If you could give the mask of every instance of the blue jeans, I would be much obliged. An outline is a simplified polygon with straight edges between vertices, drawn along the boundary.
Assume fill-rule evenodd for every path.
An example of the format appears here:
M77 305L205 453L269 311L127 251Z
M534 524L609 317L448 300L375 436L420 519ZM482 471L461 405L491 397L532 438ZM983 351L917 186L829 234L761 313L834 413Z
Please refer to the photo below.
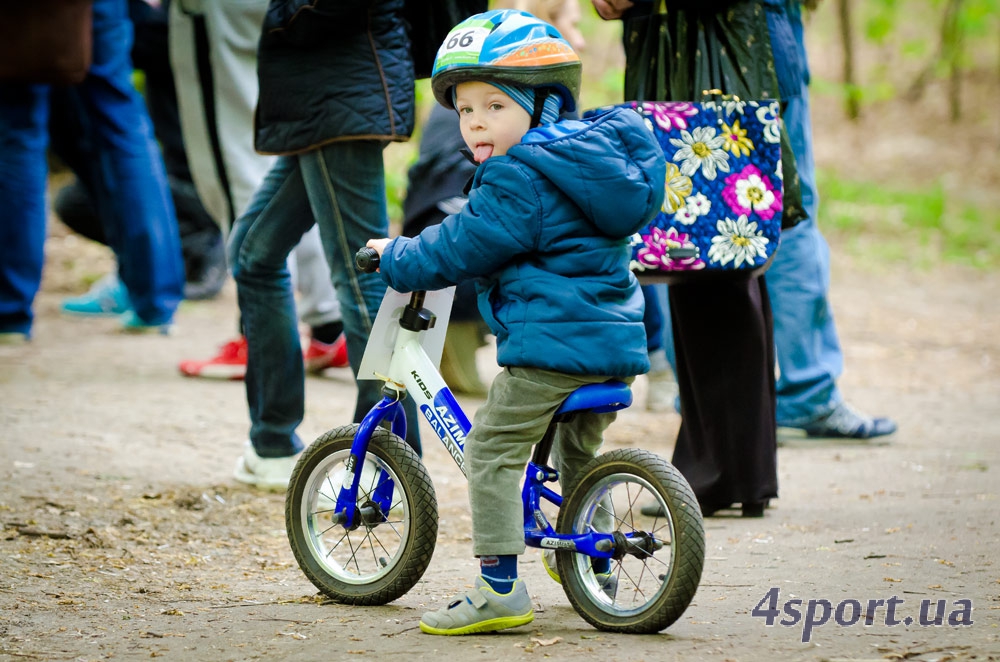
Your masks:
M664 333L664 316L657 290L666 290L666 285L643 285L641 289L644 299L645 307L643 321L647 338L647 351L651 353L663 347Z
M52 143L57 152L86 182L92 191L108 242L118 258L119 275L128 289L132 305L141 319L151 324L168 323L183 296L184 271L177 225L160 151L154 139L146 105L131 83L132 28L124 0L96 0L93 9L93 64L82 84L59 90L59 107L68 107L78 124L72 128L77 149L61 151L62 141ZM54 89L46 85L0 83L0 331L30 333L33 318L32 305L40 285L46 225L47 150L49 146L48 122Z
M816 223L818 205L809 110L808 88L803 83L801 95L789 98L783 116L797 164L804 206L808 217L793 228L782 232L780 247L766 277L774 318L774 329L779 377L777 381L777 420L779 424L799 427L829 414L843 399L835 383L843 371L843 357L828 296L830 281L829 248Z
M299 452L304 446L295 431L304 417L304 371L293 291L286 259L305 233L317 222L340 305L350 364L356 377L374 319L386 289L380 274L363 274L354 267L354 254L371 238L389 236L381 141L339 141L303 154L280 157L255 193L243 215L234 224L228 247L248 348L246 388L251 423L250 439L259 457L283 457ZM381 382L360 380L354 420L358 422L379 398ZM412 399L408 399L407 440L419 451L418 426Z
M658 306L661 319L660 328L660 332L662 336L662 346L666 353L669 363L676 376L676 355L674 345L672 325L672 320L669 303L668 292L668 286L664 284L650 286ZM679 412L679 400L677 406Z

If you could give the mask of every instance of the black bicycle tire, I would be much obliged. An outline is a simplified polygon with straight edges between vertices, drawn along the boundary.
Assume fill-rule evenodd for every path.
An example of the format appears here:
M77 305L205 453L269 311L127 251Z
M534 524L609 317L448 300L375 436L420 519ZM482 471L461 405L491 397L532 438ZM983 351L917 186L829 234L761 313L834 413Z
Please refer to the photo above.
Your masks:
M438 521L438 508L433 484L420 458L405 441L383 428L375 429L367 453L377 455L400 479L397 489L402 489L410 505L411 519L406 528L408 535L399 554L400 560L390 573L367 584L346 583L326 572L312 554L307 532L302 525L301 511L311 472L329 455L351 447L358 425L348 425L328 431L306 449L293 470L286 495L285 511L286 529L293 554L301 570L318 590L333 601L344 604L371 606L383 605L399 598L416 585L428 567L436 544Z
M592 599L573 563L574 552L557 551L556 560L564 591L575 610L589 623L599 630L619 633L648 634L660 632L676 622L691 603L699 585L704 564L705 550L704 524L698 503L688 483L676 468L663 458L642 449L615 449L596 458L583 467L565 493L569 495L564 501L557 520L557 532L564 534L570 533L582 501L595 483L608 475L627 473L643 478L657 489L674 521L674 562L664 590L640 613L623 616L611 614Z

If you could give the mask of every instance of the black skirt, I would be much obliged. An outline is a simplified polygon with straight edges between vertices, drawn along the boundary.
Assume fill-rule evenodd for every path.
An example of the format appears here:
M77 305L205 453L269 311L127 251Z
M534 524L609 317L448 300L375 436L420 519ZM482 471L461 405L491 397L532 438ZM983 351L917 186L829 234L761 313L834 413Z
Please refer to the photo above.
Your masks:
M676 355L682 420L672 460L691 485L704 511L711 511L737 504L761 503L777 496L776 416L775 365L772 314L764 276L748 279L716 280L709 282L672 285L668 288Z

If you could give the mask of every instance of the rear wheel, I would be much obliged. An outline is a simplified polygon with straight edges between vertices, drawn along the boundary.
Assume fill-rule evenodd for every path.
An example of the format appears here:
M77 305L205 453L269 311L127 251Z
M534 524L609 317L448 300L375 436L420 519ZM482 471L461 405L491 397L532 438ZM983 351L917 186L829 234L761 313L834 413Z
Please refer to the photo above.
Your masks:
M558 534L597 532L616 533L615 557L601 565L601 560L563 549L556 553L558 571L568 599L582 617L599 630L629 633L654 633L665 629L680 617L692 600L701 578L705 549L703 521L697 501L690 487L679 471L663 458L640 449L619 449L599 456L585 466L567 491L568 496L560 509L557 525ZM640 506L658 505L662 516L650 517L641 514Z
M321 592L337 602L356 605L382 605L400 597L417 583L430 563L436 541L438 521L437 503L433 485L419 457L402 439L383 428L375 428L363 463L356 503L362 516L356 527L346 528L332 520L338 495L347 473L347 464L358 425L349 425L327 432L303 452L290 478L285 505L286 528L293 553L302 571Z

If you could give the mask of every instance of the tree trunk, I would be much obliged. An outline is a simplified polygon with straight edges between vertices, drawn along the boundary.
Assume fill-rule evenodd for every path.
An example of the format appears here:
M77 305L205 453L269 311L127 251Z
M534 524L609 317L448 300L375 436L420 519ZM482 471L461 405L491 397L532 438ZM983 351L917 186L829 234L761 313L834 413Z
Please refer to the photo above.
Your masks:
M962 72L961 61L964 50L964 32L960 20L961 8L963 0L949 0L945 13L943 24L944 52L949 70L949 83L948 87L950 116L952 123L957 123L961 118L962 113L961 100L961 94Z
M855 80L854 67L854 47L851 14L851 0L837 0L839 24L843 50L843 79L845 90L845 110L848 116L852 121L857 120L860 114L859 89Z
M951 108L952 119L956 120L956 113L960 116L961 59L964 43L964 35L959 20L962 0L948 0L943 13L940 26L940 38L936 52L913 80L904 96L908 101L915 102L921 99L929 82L935 78L935 73L942 62L949 70L949 104Z

